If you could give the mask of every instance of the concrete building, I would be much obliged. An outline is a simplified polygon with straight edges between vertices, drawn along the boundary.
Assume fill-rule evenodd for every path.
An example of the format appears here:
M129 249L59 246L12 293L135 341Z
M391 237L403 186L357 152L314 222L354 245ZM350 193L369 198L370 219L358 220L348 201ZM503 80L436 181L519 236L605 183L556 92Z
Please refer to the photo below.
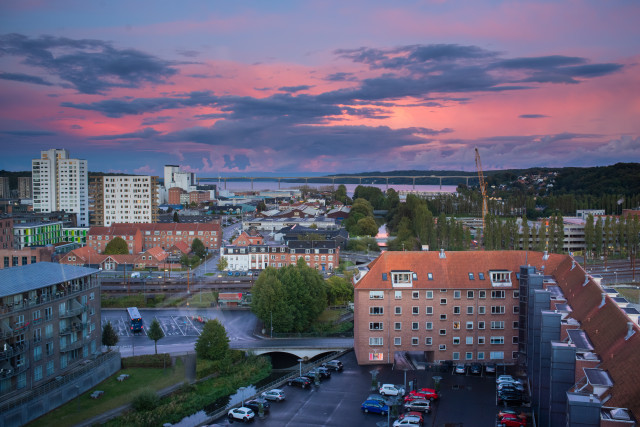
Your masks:
M0 176L0 198L11 198L10 188L9 181L9 177Z
M308 266L322 272L330 272L339 266L340 247L333 241L295 241L285 245L254 245L226 246L221 249L221 257L227 260L227 271L261 271L268 267L281 268L290 265L295 265L300 258L304 259Z
M35 264L0 270L0 296L1 300L0 321L0 395L3 401L13 395L33 388L58 376L101 351L100 294L97 270L45 262Z
M60 149L53 149L41 152L41 159L32 159L32 184L33 208L35 212L45 212L60 211L73 212L77 214L77 224L83 228L89 225L88 169L86 160L74 159L70 158L68 150Z
M148 223L157 222L158 208L157 188L158 184L157 176L102 176L91 179L91 195L93 202L93 208L91 214L91 226L109 226L113 223Z
M187 194L187 192L186 191L179 187L168 188L168 204L173 205L178 205L182 204L181 199L182 194Z
M32 246L38 246L55 245L65 241L63 234L63 222L58 221L56 222L34 223L28 223L14 224L13 228L14 242L14 246L19 249Z
M32 199L32 177L18 177L18 197L21 199Z
M164 165L164 188L167 190L174 187L178 187L187 192L192 191L196 189L197 182L195 173L187 172L181 170L180 166L176 165Z

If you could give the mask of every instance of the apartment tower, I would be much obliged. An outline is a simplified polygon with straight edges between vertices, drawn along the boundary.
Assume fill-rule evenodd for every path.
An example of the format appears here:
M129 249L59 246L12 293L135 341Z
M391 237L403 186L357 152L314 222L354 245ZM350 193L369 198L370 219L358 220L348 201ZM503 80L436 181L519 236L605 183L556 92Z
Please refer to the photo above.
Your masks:
M114 223L153 223L158 221L158 201L157 197L158 187L158 178L154 176L102 176L91 179L91 195L92 203L91 226L109 226Z

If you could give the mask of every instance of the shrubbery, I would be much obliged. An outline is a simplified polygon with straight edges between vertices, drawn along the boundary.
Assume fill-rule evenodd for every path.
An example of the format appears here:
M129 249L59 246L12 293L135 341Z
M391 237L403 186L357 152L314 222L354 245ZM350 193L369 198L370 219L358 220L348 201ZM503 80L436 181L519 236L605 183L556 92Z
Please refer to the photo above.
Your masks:
M150 411L154 409L159 405L160 399L154 391L147 389L143 390L137 395L132 399L132 406L134 410L139 412L144 411Z

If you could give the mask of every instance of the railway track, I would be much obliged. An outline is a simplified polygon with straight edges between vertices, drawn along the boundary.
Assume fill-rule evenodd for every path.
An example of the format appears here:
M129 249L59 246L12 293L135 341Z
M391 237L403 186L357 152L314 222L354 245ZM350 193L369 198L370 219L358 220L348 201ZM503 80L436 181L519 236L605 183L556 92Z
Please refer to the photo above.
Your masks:
M130 281L126 282L122 281L108 281L103 279L101 286L102 292L110 294L135 293L144 293L148 294L165 293L179 293L207 291L232 292L247 292L253 287L253 281L230 281L218 282L200 281L192 282L172 280L173 281Z

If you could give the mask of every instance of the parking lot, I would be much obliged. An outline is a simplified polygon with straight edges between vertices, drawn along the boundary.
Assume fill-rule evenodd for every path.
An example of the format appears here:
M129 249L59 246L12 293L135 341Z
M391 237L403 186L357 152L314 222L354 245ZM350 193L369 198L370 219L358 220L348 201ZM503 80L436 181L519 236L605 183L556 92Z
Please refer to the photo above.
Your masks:
M166 337L177 336L198 336L202 333L203 323L199 320L199 316L179 315L155 315L150 318L144 316L145 326L141 334L146 334L146 328L148 328L154 318L157 319ZM115 315L103 316L103 324L109 320L119 336L124 337L132 336L133 334L130 329L130 323L125 310Z
M388 417L370 413L364 414L359 407L369 394L376 393L372 390L372 376L370 371L377 371L377 382L383 383L404 384L405 372L385 365L371 366L357 366L354 353L349 353L339 359L344 363L344 371L333 373L330 379L323 380L320 385L305 389L285 385L281 387L286 392L286 400L282 402L271 402L271 412L263 419L256 418L254 425L275 426L373 426L384 425ZM407 383L414 380L419 388L425 387L432 388L434 383L433 376L442 376L439 401L434 402L431 414L425 416L424 426L496 426L496 385L494 376L456 375L450 372L416 371L406 371ZM214 425L231 425L230 421L225 418L219 418Z

